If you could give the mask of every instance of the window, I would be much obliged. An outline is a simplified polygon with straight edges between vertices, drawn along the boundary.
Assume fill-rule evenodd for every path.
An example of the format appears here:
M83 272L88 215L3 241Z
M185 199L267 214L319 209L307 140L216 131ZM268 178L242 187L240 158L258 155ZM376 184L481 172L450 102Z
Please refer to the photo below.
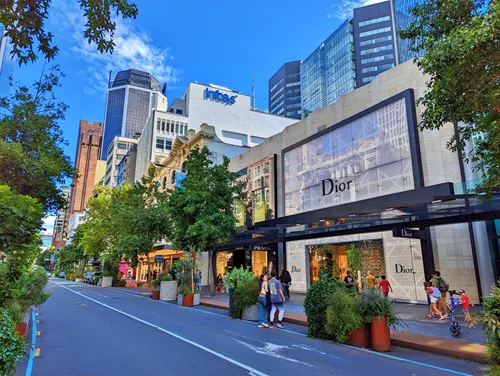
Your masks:
M360 28L362 26L372 25L371 24L387 21L391 20L390 19L390 16L384 16L386 17L382 17L368 20L360 22L359 23Z
M394 67L394 63L390 64L387 64L376 66L365 68L362 69L362 73L374 72L378 72L393 68Z
M157 138L156 141L156 149L160 149L163 150L165 146L165 139L161 138Z
M275 113L278 109L279 108L283 106L284 104L284 103L282 100L281 102L276 105L277 106L271 107L271 108L270 112L273 113Z
M286 109L300 108L301 104L300 103L296 103L294 104L290 104L286 106Z
M168 178L164 177L162 183L162 188L165 189L166 189L167 185L167 179Z
M158 118L157 123L157 130L160 131L161 123L161 122Z
M165 150L171 150L172 148L172 141L170 140L166 140L165 143Z
M392 36L388 35L390 36L385 36L367 40L360 42L360 46L371 45L369 44L374 44L386 41L390 41L392 40Z
M284 109L283 107L280 111L276 112L276 115L280 115L283 114L284 110Z
M277 99L272 102L270 107L272 108L275 107L280 107L276 105L281 102L282 102L284 95L285 94L281 94Z
M284 88L285 87L282 87L271 96L271 101L273 101L282 91L283 93Z
M372 58L364 59L361 60L361 63L364 64L386 60L395 58L393 54L389 54L387 55L377 56Z
M184 134L187 134L188 127L186 123L184 126Z
M391 45L387 45L378 47L376 47L369 49L361 50L360 54L362 55L379 52L388 50L392 50L393 48L392 43Z
M301 89L300 91L300 88L295 88L297 89L290 89L286 91L286 94L289 94L300 93Z
M365 77L361 80L365 83L370 82L376 77L374 76L370 76L369 77Z
M179 133L179 122L175 122L175 133Z
M277 87L283 83L284 79L282 78L271 88L271 92L273 92Z
M176 109L176 112L174 113L181 115L182 115L183 111L180 109Z
M300 100L301 98L300 94L299 96L287 97L286 99L289 101Z
M286 84L286 87L290 87L300 85L300 81L296 81L298 82L293 82Z
M128 149L127 148L126 144L122 143L118 143L117 145L118 149L124 150Z
M170 129L169 131L170 127L170 122L168 119L166 122L166 132L170 132Z
M365 32L361 32L359 35L359 37L363 37L377 34L385 32L387 32L391 31L391 27L384 27L386 28L382 28L369 31Z
M164 120L162 120L162 131L165 132L166 125L166 121Z

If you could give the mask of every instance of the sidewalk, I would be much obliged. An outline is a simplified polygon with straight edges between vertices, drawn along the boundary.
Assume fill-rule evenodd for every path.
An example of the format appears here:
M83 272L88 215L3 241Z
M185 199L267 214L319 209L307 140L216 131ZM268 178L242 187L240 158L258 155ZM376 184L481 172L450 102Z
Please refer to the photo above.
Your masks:
M460 337L451 337L449 330L450 324L449 320L440 321L436 319L429 320L425 315L429 312L429 307L425 305L396 303L396 310L408 326L399 331L391 332L392 344L394 345L462 359L483 363L487 351L485 337L481 327L468 328L465 324L464 316L460 308L456 312L456 318L462 327ZM305 294L291 294L291 298L287 302L285 306L285 317L284 321L301 325L308 325L303 305ZM210 297L208 290L202 289L202 295L201 304L212 307L227 310L229 298L227 294Z

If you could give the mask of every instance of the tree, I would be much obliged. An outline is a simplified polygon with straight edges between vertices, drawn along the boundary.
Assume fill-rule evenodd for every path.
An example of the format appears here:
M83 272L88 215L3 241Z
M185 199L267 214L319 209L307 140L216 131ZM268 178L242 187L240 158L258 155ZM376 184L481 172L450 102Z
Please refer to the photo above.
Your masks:
M73 177L74 171L69 158L64 153L62 147L67 143L57 122L64 119L67 106L63 103L57 100L53 92L54 88L58 86L61 75L60 69L56 66L52 68L30 87L24 86L17 86L14 93L10 97L0 98L0 108L4 110L0 114L0 184L6 184L19 194L26 195L36 198L43 206L46 211L50 211L63 207L67 203L57 186L65 183L66 179Z
M85 253L84 248L82 244L83 236L82 225L77 227L73 236L71 239L71 243L67 245L55 255L57 264L55 269L61 270L68 271L72 269L76 265L83 263L85 264L89 257Z
M186 176L181 182L179 187L171 192L168 202L169 216L172 223L172 241L175 249L183 249L191 253L192 259L196 259L196 253L209 251L209 275L212 295L215 295L215 277L213 255L217 246L229 240L230 235L234 233L236 220L233 214L232 202L234 196L240 193L240 187L236 184L237 174L229 171L229 159L225 156L223 163L218 165L213 162L211 153L205 145L201 150L197 149L193 150L186 161Z
M158 185L153 180L155 176L155 168L151 167L141 182L137 182L134 186L126 184L120 188L113 191L111 205L112 226L114 230L115 247L119 250L121 255L131 260L131 265L137 265L139 255L146 254L148 269L148 282L150 277L150 268L149 255L157 243L170 237L171 229L167 209L168 194L159 190Z
M500 2L488 0L426 0L413 7L411 11L415 21L411 23L407 30L401 32L402 37L410 40L412 52L424 52L422 58L416 60L417 65L429 78L427 84L428 90L417 102L424 107L420 126L424 129L438 129L451 122L456 125L455 137L449 140L447 147L454 151L462 150L474 134L480 134L473 152L465 154L465 160L474 162L478 170L484 171L481 185L476 188L478 193L484 192L489 197L500 184Z
M6 34L11 40L13 48L12 54L18 58L20 65L29 62L34 62L38 57L35 52L35 48L42 53L43 57L49 60L55 57L59 50L52 42L54 36L51 32L46 30L45 22L49 15L51 0L5 0L0 8L0 22L5 28ZM136 18L138 11L137 6L127 0L78 0L87 22L85 26L84 36L89 43L94 43L98 51L102 53L112 53L114 49L114 35L116 24L112 17L112 13L116 12L116 17L129 18Z
M14 252L22 250L34 243L37 239L37 235L42 226L43 209L36 199L28 196L18 194L14 192L6 185L0 185L0 260L7 257L11 256Z

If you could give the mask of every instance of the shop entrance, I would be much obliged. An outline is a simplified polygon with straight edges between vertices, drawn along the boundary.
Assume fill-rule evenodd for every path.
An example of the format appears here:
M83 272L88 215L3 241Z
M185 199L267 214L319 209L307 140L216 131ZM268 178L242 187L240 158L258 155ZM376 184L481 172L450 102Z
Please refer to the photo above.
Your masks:
M276 269L277 263L277 252L276 247L265 247L269 249L261 250L243 250L231 251L217 252L216 265L216 275L220 275L222 276L229 270L240 267L249 268L257 278L261 274L269 274L271 270Z

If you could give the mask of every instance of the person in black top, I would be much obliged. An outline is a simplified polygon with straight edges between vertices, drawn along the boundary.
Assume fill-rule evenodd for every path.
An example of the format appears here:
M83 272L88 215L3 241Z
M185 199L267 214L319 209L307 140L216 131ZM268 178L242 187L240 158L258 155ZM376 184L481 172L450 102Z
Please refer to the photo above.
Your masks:
M280 277L280 281L282 285L284 291L283 291L286 298L288 299L290 298L289 287L290 286L292 281L290 273L287 270L283 269Z
M345 284L346 282L346 287L348 288L352 288L354 285L354 279L351 275L350 271L347 271L347 274L345 278L344 279Z

